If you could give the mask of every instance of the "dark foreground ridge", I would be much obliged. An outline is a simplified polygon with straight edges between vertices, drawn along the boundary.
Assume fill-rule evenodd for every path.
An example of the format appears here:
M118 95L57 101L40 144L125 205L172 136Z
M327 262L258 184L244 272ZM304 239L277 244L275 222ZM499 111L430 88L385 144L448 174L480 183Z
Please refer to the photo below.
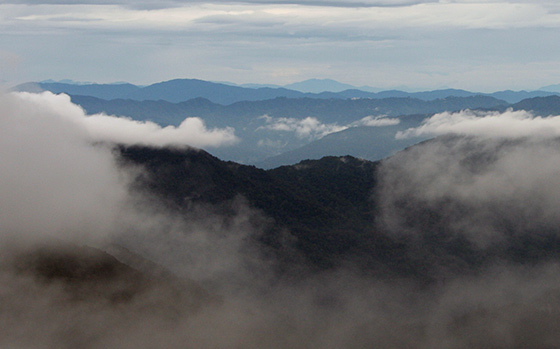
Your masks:
M137 302L145 302L145 310L173 306L178 311L196 312L201 305L212 301L212 297L205 291L190 280L179 279L168 273L157 273L156 269L140 271L130 266L139 262L131 263L127 255L131 253L120 248L114 247L113 253L127 260L128 264L124 264L108 253L93 247L74 245L51 241L37 245L33 248L17 249L8 252L9 258L3 258L3 268L20 276L27 276L44 285L59 288L67 301L74 302L104 302L110 305L125 305ZM154 292L167 294L167 296L150 299L149 295ZM142 259L136 255L136 259Z
M475 274L496 263L535 264L559 258L560 234L550 226L543 230L541 225L530 226L523 232L514 232L515 219L505 211L496 211L496 219L503 229L511 228L512 233L499 243L480 244L453 228L453 217L467 214L473 209L460 202L456 203L449 197L436 202L426 202L411 196L395 197L390 208L400 215L401 221L397 228L386 225L387 195L379 189L379 171L382 163L366 161L348 156L324 158L265 171L254 167L220 160L201 150L159 149L135 146L119 148L122 164L139 165L147 170L135 180L135 188L154 194L174 210L186 212L195 204L204 204L221 207L225 214L233 201L241 198L251 207L258 209L268 220L263 233L255 238L266 248L272 248L288 270L295 264L305 264L323 270L333 268L345 263L353 263L369 274L384 278L410 278L423 282L429 282L459 275ZM453 143L454 139L437 139L406 150L403 154L435 144ZM494 161L489 149L475 149L478 157L488 162ZM396 172L393 185L406 187L411 185ZM415 233L403 235L403 231Z
M293 166L286 166L268 171L231 162L224 162L201 150L160 149L143 147L121 147L122 160L128 164L142 165L147 171L137 178L135 188L155 194L169 206L180 211L189 209L192 204L205 204L220 208L226 214L229 206L234 200L242 198L252 207L257 209L270 219L265 235L258 237L267 244L279 248L282 232L288 231L296 239L294 247L310 261L321 267L332 267L337 259L359 251L364 237L370 234L373 228L374 207L371 198L371 192L375 185L375 168L379 164L350 157L329 157L314 161L305 161Z

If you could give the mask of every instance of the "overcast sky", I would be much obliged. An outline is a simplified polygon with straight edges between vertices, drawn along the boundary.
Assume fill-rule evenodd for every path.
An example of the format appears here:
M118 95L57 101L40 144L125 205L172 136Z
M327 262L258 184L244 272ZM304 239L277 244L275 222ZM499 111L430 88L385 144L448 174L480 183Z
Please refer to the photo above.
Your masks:
M289 1L259 0L239 2L229 1L133 0L52 0L48 1L18 0L0 1L0 79L9 84L47 79L104 82L128 81L137 84L147 84L175 78L193 78L240 83L286 84L312 78L329 78L358 86L365 85L382 88L432 89L450 87L486 92L508 89L533 89L560 82L560 1L532 1L515 0L491 1L461 0L434 1L394 0L313 0Z

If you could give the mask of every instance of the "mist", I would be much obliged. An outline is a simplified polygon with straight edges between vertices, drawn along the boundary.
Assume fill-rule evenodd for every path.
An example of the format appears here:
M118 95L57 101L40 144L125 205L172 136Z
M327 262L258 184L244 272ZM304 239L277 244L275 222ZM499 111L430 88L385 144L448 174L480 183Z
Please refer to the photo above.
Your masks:
M490 139L502 138L503 139L515 139L523 137L530 137L534 139L545 139L554 138L560 136L560 117L551 115L547 116L538 116L530 112L524 110L514 111L510 109L503 113L465 110L458 112L445 112L436 114L424 121L421 126L397 133L396 138L400 138L441 135L450 134L479 136L483 138Z
M178 147L217 147L230 145L240 141L235 135L233 128L215 129L207 129L201 119L196 117L187 117L178 127L170 126L162 127L155 123L148 121L137 121L127 117L122 117L100 114L86 115L81 107L72 103L69 96L64 94L55 95L49 92L45 92L38 94L21 92L10 94L8 98L19 99L21 104L26 104L33 108L37 108L51 115L56 115L61 119L73 124L84 132L88 141L95 142L106 142L124 144L138 144L161 147L169 146Z
M123 166L112 143L137 144L134 134L150 145L166 146L169 137L175 146L225 146L233 139L230 130L204 130L199 122L185 124L177 139L155 126L103 115L87 116L65 96L48 94L7 94L0 96L0 232L3 245L0 263L0 342L1 346L66 347L202 347L285 348L396 347L557 346L560 342L557 330L560 317L560 266L554 254L530 264L490 258L484 266L463 274L449 267L446 276L432 283L418 283L414 278L378 278L349 261L334 268L319 271L306 267L287 238L285 251L294 252L294 263L301 263L300 275L278 274L276 256L259 243L259 237L274 222L240 196L219 206L189 202L185 211L172 211L157 197L133 188L143 169L139 166ZM557 234L558 221L560 155L555 137L464 135L444 136L406 150L380 163L379 183L371 198L379 205L375 231L397 242L406 241L414 253L424 246L416 240L436 230L469 242L481 254L510 243L513 238ZM436 255L428 268L445 269L448 260ZM65 274L62 266L85 257L80 267ZM436 220L425 219L428 212L437 212ZM193 129L204 138L187 137ZM158 139L149 144L143 139Z
M560 139L558 135L558 116L539 117L525 111L494 113L473 112L468 110L457 113L441 113L429 118L420 127L406 131L400 136L413 135L441 135L437 138L408 149L385 161L381 173L383 184L380 190L384 221L396 234L406 234L409 229L401 225L406 220L398 215L412 213L396 202L409 201L411 207L421 205L441 212L441 219L447 230L463 236L480 245L497 243L513 235L555 232L560 217L556 209L559 203L560 193L557 189L560 170Z

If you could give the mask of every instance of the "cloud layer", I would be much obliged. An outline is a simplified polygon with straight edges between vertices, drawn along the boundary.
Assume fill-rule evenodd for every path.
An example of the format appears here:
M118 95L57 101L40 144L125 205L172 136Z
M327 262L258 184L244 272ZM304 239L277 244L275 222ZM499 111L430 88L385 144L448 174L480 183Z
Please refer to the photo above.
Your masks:
M45 119L49 117L73 124L87 134L88 139L92 142L103 142L120 143L128 145L137 144L156 146L162 147L167 146L217 147L232 144L238 141L232 128L207 130L202 119L194 117L187 118L177 127L172 126L162 127L150 121L143 122L124 117L109 116L102 114L88 115L78 106L72 103L69 97L63 94L57 95L47 92L39 94L25 93L17 93L5 98L16 100L27 108L34 108L45 111Z
M466 110L452 113L447 112L436 114L424 121L420 127L409 129L403 132L398 132L396 137L401 138L450 134L477 136L488 138L519 138L523 137L544 138L552 138L560 136L560 116L550 116L546 117L536 116L529 112L523 110L517 111L509 110L503 113L493 112L481 112Z
M400 119L396 118L388 118L381 116L367 116L355 123L357 125L373 127L377 127L388 126L397 125L400 123Z
M560 215L556 209L560 203L560 155L558 139L530 139L484 138L469 136L442 136L399 153L385 161L381 171L379 195L385 222L391 231L413 237L428 231L464 237L478 245L488 247L513 237L554 232L560 221Z
M275 118L265 115L260 118L265 120L266 125L258 128L257 130L261 129L286 132L293 132L300 138L312 140L320 138L330 133L341 131L349 127L347 126L340 126L336 124L324 124L314 117L307 117L302 119L294 118L288 118L284 117L280 118Z
M385 214L384 219L392 231L414 235L419 230L437 230L462 236L475 243L486 247L513 236L528 234L545 234L552 231L560 222L560 218L555 209L560 203L559 181L560 155L559 149L560 129L560 116L537 116L524 110L514 111L510 109L502 113L465 110L453 113L447 112L436 114L425 120L421 126L397 133L396 138L438 136L434 139L406 150L385 161L382 171L381 195ZM412 228L405 218L420 214L418 207L428 210L422 215L433 216L427 221L436 222L429 228L419 221L417 228Z
M390 126L400 124L399 118L387 118L383 116L367 116L355 122L345 125L339 125L335 123L327 124L323 123L314 117L307 117L302 119L282 117L283 118L276 118L266 115L264 115L258 118L264 120L265 125L260 127L256 130L268 130L284 132L293 132L299 139L314 140L324 137L329 134L342 131L351 127L363 126L376 127Z

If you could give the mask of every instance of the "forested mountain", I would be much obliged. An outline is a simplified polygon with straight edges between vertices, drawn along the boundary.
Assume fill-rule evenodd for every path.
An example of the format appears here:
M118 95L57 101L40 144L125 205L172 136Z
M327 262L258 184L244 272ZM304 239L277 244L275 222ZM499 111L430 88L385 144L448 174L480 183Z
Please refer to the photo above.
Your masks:
M489 222L476 222L485 225L483 229L494 229L496 234L502 234L501 230L517 225L516 220L527 213L519 201L512 202L511 210L518 215L512 216L490 202L471 207L459 198L448 197L432 202L420 198L416 192L422 192L425 188L414 188L415 181L407 181L409 163L401 163L402 159L412 156L419 160L417 153L439 151L444 146L461 152L459 158L444 161L465 161L461 166L468 178L479 171L490 171L503 152L514 151L525 144L504 142L491 147L482 146L475 140L456 138L442 138L425 142L410 148L383 163L366 161L347 156L308 161L267 171L231 162L224 162L201 150L180 150L127 147L119 148L123 165L139 165L147 171L136 181L137 188L155 195L179 212L187 212L193 204L211 204L227 215L232 202L239 197L271 219L261 235L253 237L273 251L282 262L281 269L288 270L308 264L313 268L326 269L351 260L369 273L382 277L410 277L421 282L428 282L460 273L477 273L500 260L515 263L537 263L559 258L560 236L555 228L542 222L534 225L523 224L500 239L481 244L472 239L456 223L470 218L460 216L463 209L475 215L484 211L495 212L492 221L499 222L499 227ZM386 192L393 186L401 188L392 193ZM293 238L287 240L286 231Z

